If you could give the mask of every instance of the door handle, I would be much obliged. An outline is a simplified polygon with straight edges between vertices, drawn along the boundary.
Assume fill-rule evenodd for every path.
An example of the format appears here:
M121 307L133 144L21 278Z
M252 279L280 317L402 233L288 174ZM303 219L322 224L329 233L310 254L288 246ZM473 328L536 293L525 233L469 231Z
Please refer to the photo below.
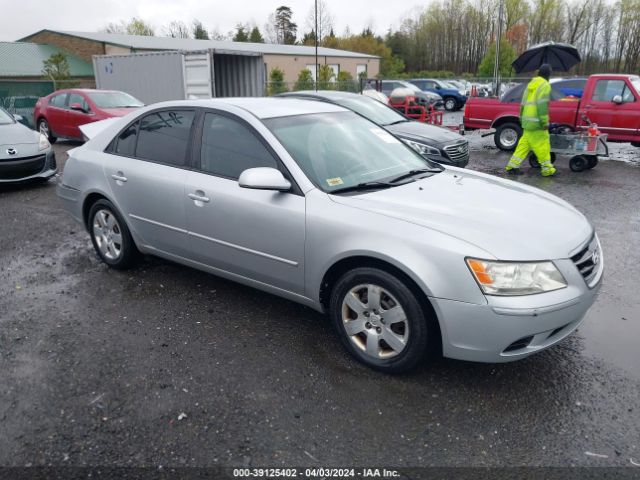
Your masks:
M189 193L188 196L191 199L197 202L201 202L206 203L210 202L210 198L206 196L205 196L204 192L200 191L195 192L197 193Z
M119 171L115 174L112 174L111 177L118 182L127 182L127 178L124 176L123 172Z

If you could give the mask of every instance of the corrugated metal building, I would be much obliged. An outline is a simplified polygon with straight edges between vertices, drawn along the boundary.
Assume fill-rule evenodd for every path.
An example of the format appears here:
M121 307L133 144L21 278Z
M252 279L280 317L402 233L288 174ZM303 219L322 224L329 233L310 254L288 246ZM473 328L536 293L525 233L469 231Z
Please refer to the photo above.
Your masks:
M73 79L93 79L93 71L91 63L57 47L50 45L39 44L20 42L0 42L0 81L5 80L39 80L43 79L43 62L51 57L51 55L61 53L65 54L69 65L70 75Z
M265 77L273 68L278 67L284 71L286 82L294 82L302 69L309 68L315 75L315 48L306 46L235 42L225 41L188 39L117 34L101 32L87 32L42 30L21 39L21 41L55 45L90 62L93 55L116 55L155 51L201 51L208 50L233 52L237 55L262 55ZM380 67L380 58L376 56L341 50L319 47L318 52L318 63L330 65L337 75L340 71L348 71L355 79L363 72L369 77L378 76ZM218 71L222 75L222 67Z

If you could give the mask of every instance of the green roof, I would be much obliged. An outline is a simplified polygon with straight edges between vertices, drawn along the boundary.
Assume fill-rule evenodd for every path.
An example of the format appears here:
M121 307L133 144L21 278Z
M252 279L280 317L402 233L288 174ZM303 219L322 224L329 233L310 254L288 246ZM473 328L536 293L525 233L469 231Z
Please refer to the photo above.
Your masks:
M42 76L43 61L47 60L52 54L61 53L65 54L69 64L71 77L94 77L92 65L84 60L65 51L51 45L16 42L0 42L0 77L35 77Z

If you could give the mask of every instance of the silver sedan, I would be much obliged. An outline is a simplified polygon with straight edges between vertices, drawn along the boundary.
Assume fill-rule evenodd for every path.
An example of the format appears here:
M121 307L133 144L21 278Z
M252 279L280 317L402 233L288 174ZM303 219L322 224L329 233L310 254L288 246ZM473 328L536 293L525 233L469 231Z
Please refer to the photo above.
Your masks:
M294 99L245 98L169 102L152 105L104 125L93 124L89 142L71 152L57 191L67 210L87 228L99 258L115 269L131 267L140 253L155 255L279 295L328 313L345 348L359 360L386 373L406 371L433 354L472 361L501 362L519 359L557 343L576 329L596 297L602 279L603 261L599 240L587 219L571 205L549 194L524 185L478 173L431 163L390 133L358 115L334 104Z
M0 183L29 182L35 182L46 181L57 173L57 168L54 153L46 137L20 123L20 117L11 114L0 107Z

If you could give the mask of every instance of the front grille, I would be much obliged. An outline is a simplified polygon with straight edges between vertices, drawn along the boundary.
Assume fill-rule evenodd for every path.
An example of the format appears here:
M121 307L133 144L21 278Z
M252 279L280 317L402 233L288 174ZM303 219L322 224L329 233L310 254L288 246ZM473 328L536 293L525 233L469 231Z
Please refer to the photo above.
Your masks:
M449 159L456 163L460 163L464 161L468 161L469 155L469 149L468 142L464 141L465 142L460 142L450 145L445 146L444 150L446 154Z
M39 155L37 156L22 158L18 160L0 160L0 179L15 180L32 176L37 174L44 170L46 159L46 155Z
M505 352L513 352L511 351L519 350L526 347L530 344L533 339L533 336L528 336L517 340L508 346L504 351Z
M601 264L601 250L597 238L594 236L587 246L586 246L571 258L575 265L587 284L592 287L600 270Z

